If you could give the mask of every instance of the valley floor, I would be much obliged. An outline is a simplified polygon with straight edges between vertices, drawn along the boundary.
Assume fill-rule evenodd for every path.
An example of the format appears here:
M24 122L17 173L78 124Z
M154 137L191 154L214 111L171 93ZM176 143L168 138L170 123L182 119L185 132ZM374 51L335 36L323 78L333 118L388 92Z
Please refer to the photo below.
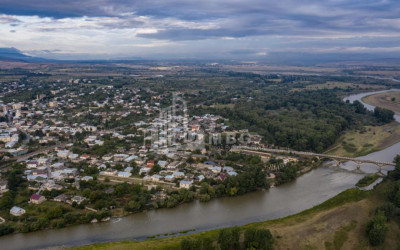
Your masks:
M395 121L391 122L382 126L366 126L364 131L360 131L350 130L346 131L330 149L325 152L327 154L350 157L357 157L362 156L378 151L382 150L395 144L400 142L400 124Z

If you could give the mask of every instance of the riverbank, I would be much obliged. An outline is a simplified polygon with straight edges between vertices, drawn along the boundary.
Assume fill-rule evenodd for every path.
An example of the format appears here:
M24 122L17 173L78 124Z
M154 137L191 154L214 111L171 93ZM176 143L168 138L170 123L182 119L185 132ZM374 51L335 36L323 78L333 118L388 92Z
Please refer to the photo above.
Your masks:
M398 114L400 114L400 92L384 92L386 93L382 93L370 95L362 98L362 101L370 105L388 109L393 111Z
M356 130L350 130L345 132L332 147L325 152L327 154L342 156L347 157L358 157L367 155L374 152L382 150L400 142L400 124L394 120L392 123L386 124L382 126L366 126L362 131Z
M357 249L369 249L368 240L365 235L365 228L367 221L372 217L371 212L384 202L384 194L387 183L379 184L373 191L362 191L355 188L347 190L339 194L323 203L305 211L284 218L249 224L244 226L239 227L242 232L247 229L251 228L260 229L270 229L275 241L274 249ZM219 230L214 230L210 231L197 233L191 235L157 239L135 242L128 241L107 243L91 245L75 248L84 250L91 249L179 249L180 243L185 238L194 240L208 238L216 244ZM390 230L384 245L382 249L395 249L397 246L397 237L400 232L397 222L389 223Z
M301 212L325 201L343 191L353 187L364 175L351 171L345 171L327 164L323 166L300 176L296 181L283 184L277 188L273 188L267 191L257 191L245 195L215 199L205 203L197 201L183 204L172 209L160 209L134 214L109 223L86 224L54 230L38 231L33 233L8 235L1 238L1 242L5 249L24 249L28 246L40 249L61 246L70 247L91 244L101 242L112 242L130 240L143 240L152 235L164 235L194 229L198 232L209 230L219 231L214 229L265 221L283 217ZM371 154L370 158L383 161L391 161L398 153L400 149L400 144L396 144L384 150Z

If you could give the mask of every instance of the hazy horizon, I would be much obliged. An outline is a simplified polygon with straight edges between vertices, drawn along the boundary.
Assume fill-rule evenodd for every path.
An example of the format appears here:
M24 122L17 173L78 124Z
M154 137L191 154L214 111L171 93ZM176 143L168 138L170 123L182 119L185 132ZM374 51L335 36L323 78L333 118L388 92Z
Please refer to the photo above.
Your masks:
M400 58L400 19L398 15L400 8L400 3L387 0L354 2L335 0L321 2L308 0L294 1L288 0L278 1L245 1L207 0L194 3L180 0L166 1L152 0L143 2L122 0L116 1L71 1L25 0L19 1L1 0L0 11L0 47L13 47L30 56L54 59L130 59L134 58L151 59L249 60L264 61L283 60L290 61L291 56L296 60L306 59L312 54L317 59L332 61L341 59L354 60L381 58Z

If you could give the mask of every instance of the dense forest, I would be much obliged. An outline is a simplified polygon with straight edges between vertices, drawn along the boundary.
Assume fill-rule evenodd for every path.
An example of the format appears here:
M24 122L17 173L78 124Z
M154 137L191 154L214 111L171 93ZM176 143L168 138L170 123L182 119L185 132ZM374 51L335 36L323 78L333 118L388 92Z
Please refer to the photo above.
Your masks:
M336 90L291 91L290 88L280 88L275 91L270 88L261 88L257 93L253 92L250 98L245 101L241 101L231 104L234 106L226 106L219 107L216 105L207 106L203 105L201 109L196 110L196 113L212 113L221 115L225 118L229 119L228 123L232 129L249 129L250 132L256 132L263 136L266 144L292 148L298 150L311 150L317 152L322 152L334 143L345 130L351 128L355 129L360 128L364 125L375 125L390 122L393 118L393 114L383 109L373 112L367 111L356 102L353 104L343 102Z

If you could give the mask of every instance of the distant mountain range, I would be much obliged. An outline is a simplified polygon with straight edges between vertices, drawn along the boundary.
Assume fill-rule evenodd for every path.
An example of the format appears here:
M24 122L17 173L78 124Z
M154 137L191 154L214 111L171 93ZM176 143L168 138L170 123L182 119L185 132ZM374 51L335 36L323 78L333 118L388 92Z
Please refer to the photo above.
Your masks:
M6 60L27 61L31 61L33 58L29 56L25 55L20 51L14 48L0 48L0 60Z
M348 55L344 54L330 53L321 54L315 53L271 53L263 59L257 61L260 63L283 65L304 65L308 66L322 64L345 64L348 62L355 62L367 64L383 62L388 63L400 63L400 54L383 54L379 55L369 54L354 54ZM124 63L129 62L153 62L158 60L154 60L137 57L115 59L111 59L73 60L65 60L49 59L31 56L26 55L18 49L12 47L10 48L0 48L0 61L11 61L28 62L35 63L33 62L50 63L116 63L120 62ZM172 59L164 61L179 62L206 62L210 60L192 59ZM233 63L241 63L241 61L231 60L216 60L225 63L223 62Z

